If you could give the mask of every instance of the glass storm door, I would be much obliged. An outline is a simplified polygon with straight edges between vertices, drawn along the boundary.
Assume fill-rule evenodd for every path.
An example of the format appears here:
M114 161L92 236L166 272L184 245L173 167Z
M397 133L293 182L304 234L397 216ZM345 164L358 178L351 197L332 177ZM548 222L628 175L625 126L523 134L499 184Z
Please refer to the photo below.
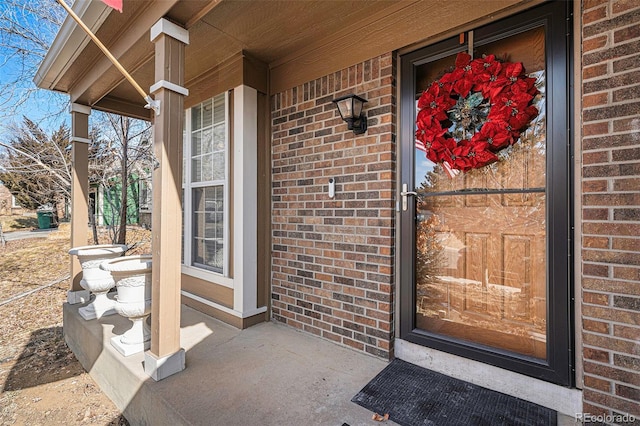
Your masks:
M570 228L568 106L566 13L564 4L554 2L491 25L403 56L401 66L402 183L404 196L401 202L401 338L560 384L571 385L570 278ZM538 93L532 101L538 112L516 141L497 153L499 161L462 172L427 158L425 146L415 140L418 99L434 82L455 68L457 53L470 51L469 38L474 59L493 54L504 63L522 63L528 77L534 78ZM455 96L442 121L450 138L463 128L457 139L471 139L491 116L489 97L476 95L475 113L468 113L468 105L480 89L471 89L467 97ZM461 125L465 117L477 125Z

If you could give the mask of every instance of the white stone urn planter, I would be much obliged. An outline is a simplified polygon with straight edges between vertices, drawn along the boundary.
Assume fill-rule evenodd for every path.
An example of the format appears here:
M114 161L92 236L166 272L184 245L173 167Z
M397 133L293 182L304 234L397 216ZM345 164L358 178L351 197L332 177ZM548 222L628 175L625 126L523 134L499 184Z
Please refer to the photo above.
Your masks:
M109 272L104 270L100 269L100 264L106 260L120 257L127 249L127 245L118 244L112 245L103 244L105 245L96 245L76 247L70 250L68 254L77 256L82 268L82 279L80 284L84 289L89 291L95 295L92 301L86 306L79 309L79 314L86 320L101 318L102 316L111 315L116 313L114 306L115 302L107 296L108 291L115 286L114 280Z
M150 346L150 331L146 321L151 309L151 285L152 255L140 255L138 256L128 256L104 262L101 266L102 269L111 273L116 283L117 293L115 308L120 315L130 319L133 323L132 327L122 335L112 337L111 343L124 357L147 350Z

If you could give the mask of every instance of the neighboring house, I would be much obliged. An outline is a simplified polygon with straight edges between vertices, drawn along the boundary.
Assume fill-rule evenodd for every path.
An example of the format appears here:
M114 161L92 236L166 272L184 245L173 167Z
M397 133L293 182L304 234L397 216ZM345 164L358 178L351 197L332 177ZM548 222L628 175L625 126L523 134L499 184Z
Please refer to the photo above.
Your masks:
M120 211L122 192L122 184L118 178L115 177L109 180L108 185L98 184L91 184L89 191L89 205L93 212L97 226L111 226L120 222ZM150 226L151 204L150 177L144 177L149 174L143 171L140 174L134 173L130 175L127 190L127 224L134 224L146 226Z
M9 189L0 182L0 215L20 215L24 213L25 209L19 205L14 195L10 193Z
M183 363L172 363L158 376L152 366L184 357L178 335L180 302L241 328L273 319L317 336L386 359L397 357L574 415L578 412L640 415L640 235L638 185L640 180L639 127L640 3L628 0L540 1L407 1L403 2L125 1L122 15L97 2L75 1L74 9L162 106L157 114L144 108L145 102L71 20L66 20L35 78L39 86L71 95L76 174L85 177L81 143L88 138L85 122L92 108L150 120L153 113L155 153L153 223L154 234L152 344L144 359L147 372L157 379L179 371ZM540 80L539 111L524 138L499 163L450 179L415 146L416 102L425 89L455 65L456 54L470 50L477 56L491 53L523 67ZM359 135L349 130L331 100L349 94L364 97L368 129ZM73 245L86 238L85 184L79 180L74 188ZM77 266L70 301L79 289Z

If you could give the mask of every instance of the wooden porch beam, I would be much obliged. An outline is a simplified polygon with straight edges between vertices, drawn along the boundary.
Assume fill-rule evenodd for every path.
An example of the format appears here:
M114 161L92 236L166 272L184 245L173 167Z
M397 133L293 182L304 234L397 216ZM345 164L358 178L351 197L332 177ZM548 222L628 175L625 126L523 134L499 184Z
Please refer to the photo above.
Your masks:
M152 111L149 110L138 104L135 104L128 101L109 96L104 98L103 98L97 103L93 105L93 109L101 111L135 118L147 121L151 121L151 117Z
M182 212L181 199L184 98L188 93L184 87L185 47L189 39L188 31L162 18L151 29L151 39L155 46L155 83L150 89L156 101L160 101L160 113L154 116L153 130L154 152L158 164L153 176L152 241L152 256L151 349L145 353L145 370L154 380L160 380L185 369L185 352L180 346L181 272L181 234Z

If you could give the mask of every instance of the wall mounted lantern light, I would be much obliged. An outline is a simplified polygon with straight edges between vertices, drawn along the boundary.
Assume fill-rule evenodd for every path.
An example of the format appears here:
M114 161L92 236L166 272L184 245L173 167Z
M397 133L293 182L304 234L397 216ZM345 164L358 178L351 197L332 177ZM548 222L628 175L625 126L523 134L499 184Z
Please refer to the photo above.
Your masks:
M342 118L348 125L348 129L353 131L356 135L364 133L367 128L367 118L362 112L363 104L368 101L356 95L352 94L337 98L332 101L337 105L340 114Z

